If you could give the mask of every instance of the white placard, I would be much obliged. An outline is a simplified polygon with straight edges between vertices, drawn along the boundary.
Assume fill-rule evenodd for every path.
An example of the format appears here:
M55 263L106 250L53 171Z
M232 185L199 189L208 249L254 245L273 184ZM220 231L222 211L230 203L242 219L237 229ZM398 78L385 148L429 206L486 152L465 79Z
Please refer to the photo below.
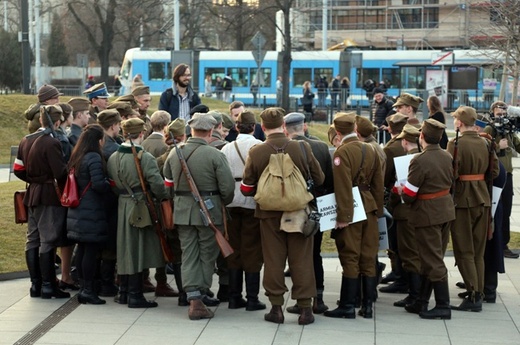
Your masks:
M499 203L501 194L503 189L498 187L493 186L492 193L492 216L494 217L498 204Z
M394 163L396 172L397 180L396 185L405 184L407 180L409 167L411 161L415 156L417 154L407 154L407 155L396 157L394 157Z
M378 218L379 239L379 250L385 250L389 248L388 240L388 236L387 225L386 217L382 217Z
M325 231L333 229L336 225L337 209L337 205L335 195L336 194L332 193L316 198L318 211L321 215L320 224L320 231L324 232ZM352 191L354 206L353 220L350 224L365 220L366 220L366 215L359 190L358 186L353 187Z

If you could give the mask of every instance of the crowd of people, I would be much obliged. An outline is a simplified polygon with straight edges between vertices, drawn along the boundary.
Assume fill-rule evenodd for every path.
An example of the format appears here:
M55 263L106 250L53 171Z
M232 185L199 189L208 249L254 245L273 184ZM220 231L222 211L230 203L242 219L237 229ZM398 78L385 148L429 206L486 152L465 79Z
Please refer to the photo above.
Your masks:
M394 223L388 231L392 270L384 279L380 293L407 293L406 297L393 304L426 319L451 319L451 310L482 311L482 302L495 303L498 273L504 272L503 257L519 257L507 248L512 191L512 152L520 150L520 140L512 133L497 135L489 119L478 117L474 108L463 106L452 113L457 136L447 142L444 111L434 95L427 100L431 115L421 123L416 116L421 98L405 93L394 103L379 96L383 90L373 90L378 107L372 119L347 112L337 112L327 134L335 151L331 155L328 144L308 134L306 113L287 113L279 106L261 111L260 124L242 102L230 102L228 115L208 108L191 88L191 67L183 63L174 68L172 86L160 95L159 110L148 116L151 97L149 88L136 78L131 92L110 102L105 83L93 84L84 95L60 104L61 92L51 85L43 85L38 92L38 102L26 111L30 133L21 140L14 168L15 175L29 184L24 201L30 211L25 252L31 282L30 297L69 298L68 290L78 290L77 298L80 303L106 304L104 297L113 297L115 302L133 308L154 308L159 304L143 295L153 291L157 297L178 297L178 305L187 307L191 321L215 317L210 307L227 301L229 309L263 310L268 307L259 298L262 268L263 286L271 309L263 317L268 322L283 323L287 275L292 279L291 298L297 302L286 311L297 314L300 326L313 323L315 314L336 318L373 317L382 268L376 257L379 249L378 219L389 213ZM313 197L334 193L337 206L335 225L332 231L342 269L338 304L332 311L323 301L324 277L321 255L322 231L306 238L299 227L290 231L280 224L290 210L272 209L256 202L255 195L263 186L263 176L275 153L286 153L306 181L313 181ZM450 306L447 270L443 260L450 234L457 264L463 279L460 305ZM81 198L78 208L65 208L60 202L61 192L72 168ZM353 222L353 189L358 188L367 219ZM407 179L398 179L396 158L410 154ZM504 188L496 214L491 213L490 185ZM504 116L506 104L496 101L490 109L494 117ZM61 249L62 279L56 279L55 264L57 247ZM161 216L173 216L174 230L163 229ZM379 131L389 134L383 149L376 137ZM162 202L173 200L173 214L163 211ZM219 292L210 291L215 271L218 276ZM177 292L168 283L167 274L174 274ZM432 291L435 295L435 308L427 309ZM306 211L293 216L304 224ZM304 93L311 94L309 82L304 83ZM150 279L150 269L155 270L155 286ZM77 281L71 276L71 266L75 266ZM331 84L340 86L340 75ZM287 263L290 274L283 274ZM227 241L233 251L225 250Z

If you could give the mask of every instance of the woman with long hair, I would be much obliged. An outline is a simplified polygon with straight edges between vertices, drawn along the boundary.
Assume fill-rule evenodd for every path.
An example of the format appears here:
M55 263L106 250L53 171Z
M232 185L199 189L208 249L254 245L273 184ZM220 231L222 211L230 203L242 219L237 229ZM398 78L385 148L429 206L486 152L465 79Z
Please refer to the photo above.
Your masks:
M100 299L94 289L94 280L97 264L97 256L104 243L108 238L108 226L105 201L111 191L106 168L106 164L101 152L104 142L104 129L96 123L85 127L77 143L72 152L68 166L69 170L74 169L78 188L78 192L81 198L79 206L68 210L67 221L67 234L68 238L77 242L76 265L81 286L78 296L79 303L106 304L105 300Z
M430 96L427 100L427 106L429 110L429 117L438 121L446 125L445 113L440 100L437 96ZM439 144L442 149L446 149L448 141L448 139L445 129L439 143Z
M311 118L312 117L313 111L313 101L315 96L311 89L311 85L310 81L305 81L303 85L303 96L301 100L302 102L304 112L310 114Z

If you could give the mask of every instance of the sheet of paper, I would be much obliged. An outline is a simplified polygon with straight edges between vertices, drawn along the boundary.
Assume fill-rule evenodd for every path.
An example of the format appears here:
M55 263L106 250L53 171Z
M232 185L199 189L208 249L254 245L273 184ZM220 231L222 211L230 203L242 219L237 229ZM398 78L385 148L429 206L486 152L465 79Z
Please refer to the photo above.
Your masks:
M405 184L407 180L408 173L410 162L414 157L417 154L410 154L406 155L397 157L394 157L394 163L396 172L397 180L396 184L398 185L402 183L403 184Z
M493 186L492 193L492 216L494 217L498 204L503 189L498 187Z
M335 227L337 214L337 205L335 196L334 192L317 198L317 204L318 210L321 214L320 225L320 231L324 232L325 231L333 229ZM361 195L357 186L352 188L352 192L354 205L354 209L353 220L350 224L365 220L366 220L366 215L362 201Z

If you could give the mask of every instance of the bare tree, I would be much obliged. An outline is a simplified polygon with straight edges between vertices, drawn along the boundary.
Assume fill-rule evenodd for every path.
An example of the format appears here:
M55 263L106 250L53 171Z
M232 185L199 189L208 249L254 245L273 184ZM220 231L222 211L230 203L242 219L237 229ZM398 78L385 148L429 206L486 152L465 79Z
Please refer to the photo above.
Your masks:
M515 0L490 0L481 3L474 7L475 15L479 15L490 19L490 23L489 27L472 28L473 36L472 43L479 46L495 50L497 53L490 57L495 63L503 66L503 74L499 99L504 100L508 75L513 78L513 84L511 104L517 104L518 98L518 87L520 71L520 2Z

